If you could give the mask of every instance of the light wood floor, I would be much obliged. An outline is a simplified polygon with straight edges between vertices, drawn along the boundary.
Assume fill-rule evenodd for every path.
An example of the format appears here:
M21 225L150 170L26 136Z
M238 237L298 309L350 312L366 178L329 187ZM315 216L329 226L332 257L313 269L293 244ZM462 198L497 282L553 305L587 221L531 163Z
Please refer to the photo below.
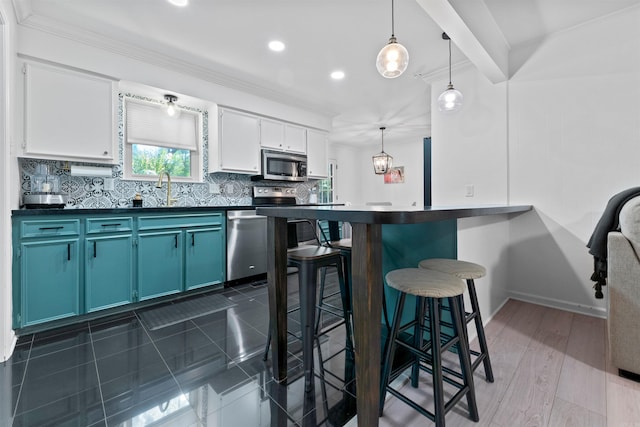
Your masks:
M537 426L615 427L640 426L640 384L617 376L617 370L607 363L606 320L513 300L509 300L485 327L495 378L495 383L486 383L482 367L477 370L474 377L480 420L477 424L467 418L465 398L446 417L446 426L488 426L492 427ZM393 396L388 396L383 415L379 426L392 427L427 426L434 424ZM430 385L427 375L423 373L418 391L405 384L403 390L431 409L432 403Z

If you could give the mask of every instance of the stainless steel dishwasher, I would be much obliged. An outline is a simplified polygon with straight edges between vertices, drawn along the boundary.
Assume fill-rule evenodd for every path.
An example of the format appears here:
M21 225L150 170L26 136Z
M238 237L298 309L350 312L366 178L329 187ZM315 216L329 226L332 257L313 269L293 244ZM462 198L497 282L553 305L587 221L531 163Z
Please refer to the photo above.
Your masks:
M266 274L267 268L267 217L257 215L254 209L246 210L232 210L227 212L227 281L234 281L261 274ZM252 201L254 206L296 205L296 188L283 186L254 186Z
M266 273L267 269L267 217L257 215L255 210L227 211L227 281L231 281Z

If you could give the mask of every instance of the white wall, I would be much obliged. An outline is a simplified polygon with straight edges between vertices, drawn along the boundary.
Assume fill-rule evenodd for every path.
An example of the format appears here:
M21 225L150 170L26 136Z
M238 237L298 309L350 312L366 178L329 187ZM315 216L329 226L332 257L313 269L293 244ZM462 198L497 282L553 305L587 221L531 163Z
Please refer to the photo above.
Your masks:
M453 86L462 92L464 97L463 108L457 113L446 115L438 111L437 98L447 86L448 79L443 78L432 83L431 97L432 147L432 205L503 204L508 202L507 169L507 83L494 85L470 65L453 73ZM509 217L505 215L462 219L458 220L458 258L481 264L487 269L487 276L477 280L477 290L480 307L485 322L507 300L509 251ZM465 197L466 185L474 185L474 197ZM469 332L472 336L476 333L472 328Z
M10 212L13 207L17 207L17 192L13 193L11 189L13 184L17 185L17 164L10 161L11 155L11 143L13 94L11 88L13 87L15 55L13 42L15 29L12 10L10 3L3 0L0 4L0 44L0 103L0 159L0 217L0 362L4 361L9 358L15 344L15 336L11 328L12 323L11 278L12 255L11 234L11 217Z
M403 137L402 141L389 141L385 137L385 151L393 157L393 166L404 166L405 182L401 184L384 184L383 176L374 174L371 157L381 151L379 145L356 146L336 143L331 145L329 157L337 159L338 163L338 186L339 202L349 202L353 205L362 205L368 202L390 202L396 206L409 206L415 202L417 206L423 206L423 172L424 168L423 149L423 136L416 135L412 137Z
M593 268L593 260L585 246L609 198L617 192L640 184L640 7L549 37L512 77L509 86L509 129L510 199L512 203L529 203L535 206L535 214L518 217L511 224L511 239L512 243L510 273L512 296L604 316L604 300L595 300L590 279Z
M447 86L448 80L444 78L432 84L431 108L432 132L432 196L434 205L483 204L507 203L507 117L506 113L507 93L506 83L494 85L489 81L472 66L468 66L452 74L454 87L463 93L464 101L462 109L458 112L446 115L438 111L437 98ZM465 197L466 185L474 185L474 197Z
M362 150L360 148L345 144L334 144L329 145L329 158L336 160L338 167L335 176L335 196L336 194L335 202L340 203L349 203L353 205L359 205L365 203L362 198L361 183L361 179L363 172L361 169L361 163L359 159Z
M414 202L418 206L423 206L423 172L424 168L423 153L423 136L419 135L412 137L405 138L401 141L389 141L385 137L385 151L393 157L393 166L404 166L405 183L385 184L383 175L376 175L373 170L372 156L380 152L380 145L363 147L360 151L361 184L362 196L362 202L390 202L395 206L411 206Z

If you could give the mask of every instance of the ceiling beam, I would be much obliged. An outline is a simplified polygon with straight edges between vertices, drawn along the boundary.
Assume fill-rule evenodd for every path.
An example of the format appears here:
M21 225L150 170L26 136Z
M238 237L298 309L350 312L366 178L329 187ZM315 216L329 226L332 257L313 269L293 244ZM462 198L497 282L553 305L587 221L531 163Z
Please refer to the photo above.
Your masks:
M415 0L425 11L442 29L462 52L491 82L496 83L506 81L509 77L509 46L483 1L479 0L470 1L426 0Z

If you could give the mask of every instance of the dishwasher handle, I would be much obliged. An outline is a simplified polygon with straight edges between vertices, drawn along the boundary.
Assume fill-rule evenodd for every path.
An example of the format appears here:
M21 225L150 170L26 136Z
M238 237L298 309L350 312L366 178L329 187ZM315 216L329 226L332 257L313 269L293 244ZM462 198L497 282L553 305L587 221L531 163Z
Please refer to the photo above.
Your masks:
M228 220L232 221L237 220L250 220L265 219L266 217L267 216L257 215L248 215L244 216L228 216Z

